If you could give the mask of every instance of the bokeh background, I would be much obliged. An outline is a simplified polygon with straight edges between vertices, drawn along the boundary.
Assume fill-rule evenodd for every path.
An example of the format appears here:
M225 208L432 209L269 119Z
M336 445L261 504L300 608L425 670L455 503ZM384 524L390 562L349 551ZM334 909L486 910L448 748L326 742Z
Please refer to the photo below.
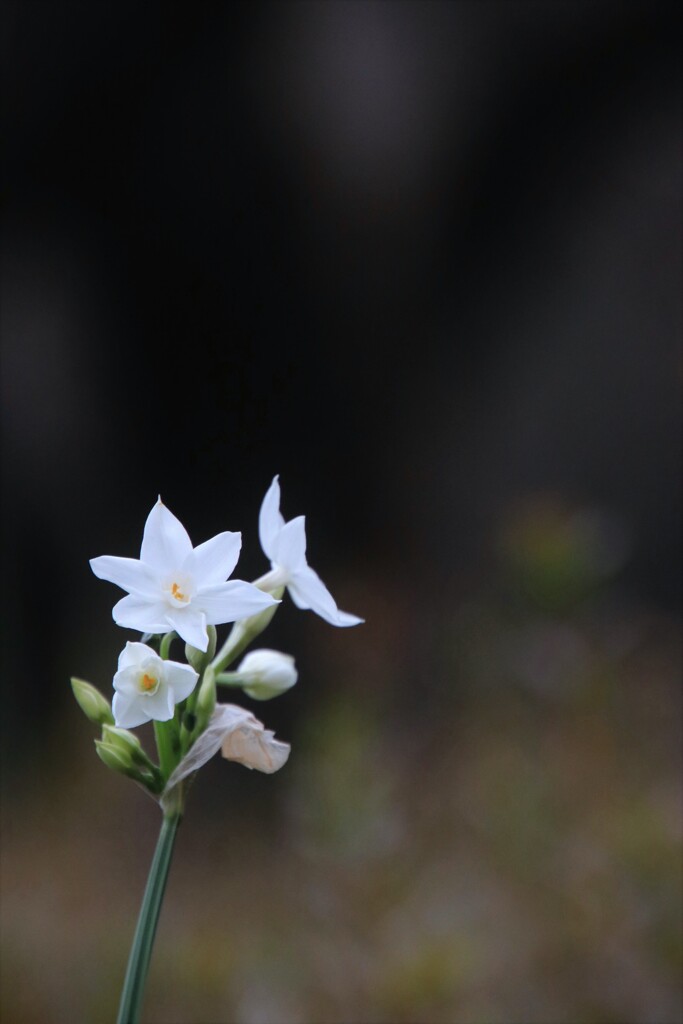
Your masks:
M86 677L107 693L123 640L138 638L110 620L120 590L93 577L87 559L103 553L137 556L145 518L159 493L198 543L226 528L244 533L238 577L251 580L268 568L257 539L257 509L274 473L280 473L285 517L307 514L310 559L343 608L365 617L366 625L340 631L285 601L263 642L295 654L301 678L293 691L268 704L241 701L293 747L288 765L271 777L214 758L197 776L176 849L146 997L148 1024L674 1024L682 1020L681 699L681 17L669 3L350 0L261 3L10 2L1 5L4 206L2 241L3 784L1 1018L9 1024L96 1024L113 1019L133 928L159 824L153 803L94 756L93 729L72 701L69 676Z

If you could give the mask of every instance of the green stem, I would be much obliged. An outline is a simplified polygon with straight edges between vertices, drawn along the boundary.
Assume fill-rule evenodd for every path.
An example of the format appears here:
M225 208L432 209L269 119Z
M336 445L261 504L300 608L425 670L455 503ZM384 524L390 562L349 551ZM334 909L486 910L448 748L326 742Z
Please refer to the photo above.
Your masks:
M221 649L211 662L211 666L217 675L225 669L270 623L279 605L274 604L261 612L249 618L235 622L231 631ZM278 601L282 598L284 591L284 585L276 585L270 592L270 587L261 587L261 584L272 583L274 579L274 574L270 573L258 580L253 584L262 589L267 589Z
M178 812L164 818L151 866L128 962L116 1024L138 1024L155 935L171 861L175 838L181 817Z
M234 660L246 647L252 638L243 621L234 624L232 629L222 648L212 661L211 666L217 674Z
M154 731L159 759L159 766L164 779L167 780L176 764L176 759L173 742L174 738L174 721L172 720L163 722L154 720Z
M159 655L163 660L168 660L170 652L170 648L172 641L178 636L174 630L164 635L160 643Z
M202 681L201 675L194 690L190 695L186 701L180 727L180 753L182 758L188 751L192 742L195 717L195 709L197 701L198 692Z
M248 674L244 674L236 672L222 672L216 676L216 684L221 685L235 687L242 687L249 684L251 678Z

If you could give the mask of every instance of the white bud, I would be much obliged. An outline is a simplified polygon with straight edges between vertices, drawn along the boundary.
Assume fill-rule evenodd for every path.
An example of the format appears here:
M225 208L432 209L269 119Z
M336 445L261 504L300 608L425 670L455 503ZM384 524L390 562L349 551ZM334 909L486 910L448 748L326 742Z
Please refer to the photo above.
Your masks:
M246 694L256 700L268 700L288 690L296 683L298 676L293 657L275 650L261 649L248 653L242 661L236 673L237 678L241 680L240 685Z

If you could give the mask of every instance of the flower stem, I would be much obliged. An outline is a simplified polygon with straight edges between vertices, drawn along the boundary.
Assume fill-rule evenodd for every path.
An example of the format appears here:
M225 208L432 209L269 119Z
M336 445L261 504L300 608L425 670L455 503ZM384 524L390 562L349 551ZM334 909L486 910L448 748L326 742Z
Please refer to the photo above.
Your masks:
M164 817L151 866L128 962L120 1003L117 1024L138 1024L152 949L171 861L175 838L181 818L179 812Z
M173 741L174 739L174 724L173 719L167 722L155 721L154 722L154 731L159 759L159 764L161 772L166 781L175 766L176 760Z
M221 649L213 658L211 666L217 674L224 670L270 623L279 605L274 604L261 612L249 618L235 622L231 631ZM284 585L280 585L274 573L269 573L253 584L271 592L273 597L279 601L282 597L284 592ZM260 586L271 581L268 588Z
M216 677L216 683L220 685L236 687L241 687L248 684L251 677L245 678L245 675L237 672L221 672Z
M172 641L177 637L176 631L171 631L164 635L160 643L159 655L163 660L168 660Z

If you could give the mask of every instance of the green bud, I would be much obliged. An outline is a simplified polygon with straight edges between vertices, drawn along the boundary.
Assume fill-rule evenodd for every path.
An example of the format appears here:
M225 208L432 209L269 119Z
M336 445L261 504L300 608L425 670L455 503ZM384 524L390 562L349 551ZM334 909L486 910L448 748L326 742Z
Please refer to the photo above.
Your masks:
M149 761L140 746L139 752L132 749L128 744L124 734L126 730L109 731L109 727L104 726L109 738L102 740L95 740L96 752L105 765L115 772L125 775L139 783L155 796L163 789L163 779L158 768ZM139 762L139 753L143 753L144 762Z
M185 645L185 654L188 662L200 675L205 666L214 656L216 648L217 635L215 626L210 625L206 627L209 640L207 651L203 652L189 644Z
M100 692L88 682L75 678L71 678L71 684L75 699L86 716L92 722L99 725L114 724L114 718L110 704Z
M137 778L139 774L133 763L132 758L125 750L120 747L108 742L100 740L95 740L96 752L105 765L114 771Z
M137 737L126 729L110 725L104 725L102 731L103 741L109 746L118 749L124 757L128 757L135 764L146 767L151 765L150 760Z
M216 687L215 674L213 668L208 668L205 673L199 689L195 710L196 719L194 731L195 735L199 735L207 726L216 705Z
M257 636L267 628L275 614L279 606L278 604L273 604L257 614L241 622L244 635L246 641L242 648L250 643ZM268 591L272 597L279 601L282 599L285 587L279 587L274 590Z
M204 665L205 657L204 652L197 649L186 643L185 650L185 654L188 664L197 672L201 673Z

